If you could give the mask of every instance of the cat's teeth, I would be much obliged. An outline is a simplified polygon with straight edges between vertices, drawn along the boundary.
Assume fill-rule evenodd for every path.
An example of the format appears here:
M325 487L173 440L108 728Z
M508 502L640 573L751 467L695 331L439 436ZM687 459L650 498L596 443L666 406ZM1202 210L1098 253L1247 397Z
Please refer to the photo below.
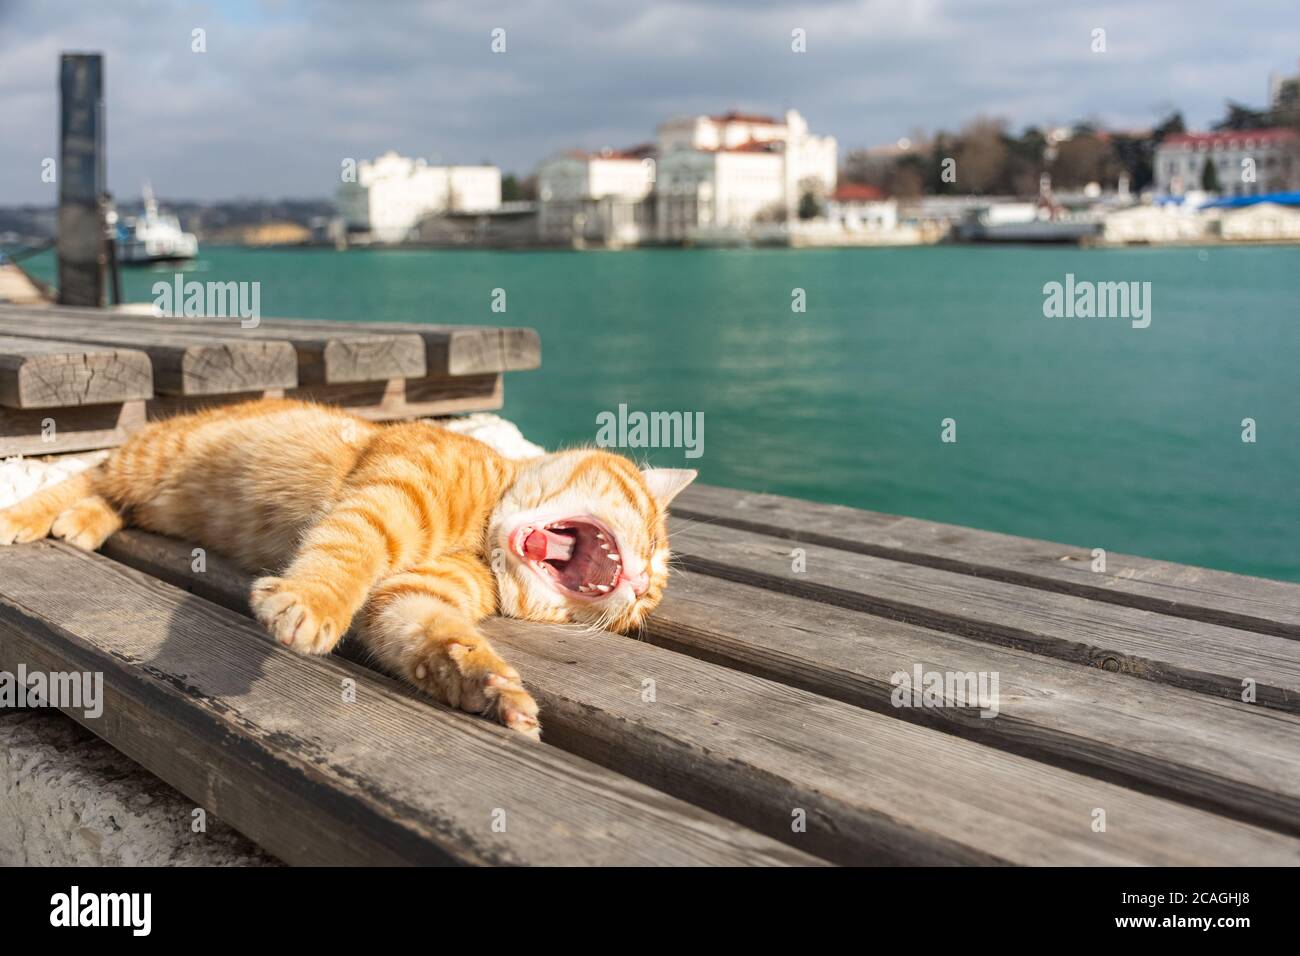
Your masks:
M602 584L594 586L602 593L610 592L611 586Z
M600 540L605 540L603 533L599 532L596 533L596 538Z
M610 545L607 543L602 543L600 546L602 550L606 551L610 551Z

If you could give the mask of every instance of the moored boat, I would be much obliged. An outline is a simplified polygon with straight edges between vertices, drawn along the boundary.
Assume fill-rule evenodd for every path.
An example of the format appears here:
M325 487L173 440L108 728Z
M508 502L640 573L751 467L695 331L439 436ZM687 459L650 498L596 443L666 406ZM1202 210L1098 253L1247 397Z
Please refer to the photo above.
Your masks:
M116 237L119 263L134 265L195 259L198 253L198 242L194 234L182 230L178 217L170 214L160 214L150 185L146 182L143 187L144 213L141 217L126 217L117 224Z

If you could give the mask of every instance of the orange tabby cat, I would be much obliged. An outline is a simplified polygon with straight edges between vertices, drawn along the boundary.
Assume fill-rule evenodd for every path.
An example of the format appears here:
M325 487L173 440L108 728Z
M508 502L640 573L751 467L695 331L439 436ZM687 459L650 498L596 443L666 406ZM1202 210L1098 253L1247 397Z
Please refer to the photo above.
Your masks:
M333 408L285 400L264 400L182 416L147 426L102 464L0 511L0 546L52 535L92 551L126 523L199 542L257 572L278 571L254 582L249 603L256 617L280 642L303 653L327 654L357 620L359 637L383 665L447 704L475 713L488 713L516 731L539 737L538 708L513 668L498 656L475 624L494 611L532 621L587 623L623 632L636 627L659 602L668 575L667 505L697 475L693 470L638 469L623 457L603 451L576 450L514 462L474 439L425 423L375 425Z

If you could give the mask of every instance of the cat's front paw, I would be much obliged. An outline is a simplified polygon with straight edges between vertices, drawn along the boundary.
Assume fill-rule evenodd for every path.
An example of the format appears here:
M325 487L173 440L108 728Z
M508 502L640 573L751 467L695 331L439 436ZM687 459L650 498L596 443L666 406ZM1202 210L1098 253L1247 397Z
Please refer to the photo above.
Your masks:
M335 607L337 600L326 589L289 579L264 576L253 583L250 599L250 606L255 616L277 641L301 653L326 655L336 646L346 627Z
M534 740L540 740L541 732L537 703L524 688L519 673L495 653L485 640L472 633L450 639L431 641L412 664L411 676L415 684L439 700L465 711L492 717L505 726Z
M20 505L0 510L0 546L29 542L41 539L48 535L53 516L45 516L30 509L25 509Z

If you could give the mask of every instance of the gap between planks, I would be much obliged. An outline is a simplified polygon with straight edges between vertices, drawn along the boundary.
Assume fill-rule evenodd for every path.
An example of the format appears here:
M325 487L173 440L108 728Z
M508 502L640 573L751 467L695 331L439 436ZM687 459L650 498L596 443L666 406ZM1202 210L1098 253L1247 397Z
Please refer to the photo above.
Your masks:
M754 533L1010 583L1196 620L1286 637L1300 638L1300 601L1295 584L1109 552L1106 571L1093 572L1091 549L840 506L705 485L692 485L676 500L673 511L679 518L707 522Z
M1132 608L848 551L801 543L803 571L793 571L790 539L755 533L704 520L687 524L678 514L669 518L675 559L682 568L853 610L1233 700L1241 700L1244 689L1252 688L1259 704L1291 712L1300 711L1300 645L1291 639Z
M659 646L1047 762L1294 835L1300 835L1300 718L1278 711L1143 682L1106 672L688 571L678 571L641 636ZM941 707L899 707L893 702L897 673L911 676L917 664L926 672L999 675L997 717L981 719L976 708L947 698Z

